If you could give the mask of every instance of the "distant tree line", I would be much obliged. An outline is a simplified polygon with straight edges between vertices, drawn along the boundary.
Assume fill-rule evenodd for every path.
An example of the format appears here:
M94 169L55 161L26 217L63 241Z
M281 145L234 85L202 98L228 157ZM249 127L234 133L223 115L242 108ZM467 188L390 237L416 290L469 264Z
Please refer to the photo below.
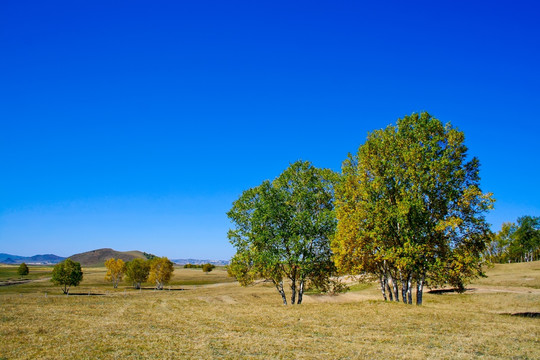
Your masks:
M486 260L484 255L492 235L484 216L493 206L492 194L480 191L479 160L473 157L469 160L462 132L448 124L444 124L427 113L406 116L384 129L373 131L359 150L344 161L341 174L325 169L319 169L304 161L295 162L273 181L264 181L261 185L244 191L227 214L234 226L227 235L236 250L227 271L245 286L260 278L271 281L286 305L285 283L290 284L290 304L301 304L304 290L308 284L326 290L341 289L337 274L368 274L376 276L384 299L413 304L412 290L416 288L416 304L422 304L423 288L449 285L462 292L470 279L483 275L482 267Z
M187 269L201 269L206 273L208 273L212 271L216 266L213 264L208 263L204 264L195 264L187 263L189 264L185 264L183 267Z
M190 269L195 269L202 268L203 266L203 264L196 264L186 263L188 264L184 264L183 268Z
M493 236L492 240L488 247L487 254L491 261L498 263L517 262L526 262L540 260L540 217L535 217L527 215L518 218L516 223L509 222L503 223L501 230Z

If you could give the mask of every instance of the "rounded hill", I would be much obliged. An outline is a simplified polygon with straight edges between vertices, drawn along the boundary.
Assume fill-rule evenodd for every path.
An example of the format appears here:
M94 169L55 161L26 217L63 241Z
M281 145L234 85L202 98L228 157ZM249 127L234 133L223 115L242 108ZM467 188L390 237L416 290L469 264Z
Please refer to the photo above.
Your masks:
M73 255L69 257L72 260L81 263L82 266L103 266L106 260L111 259L109 258L121 259L127 262L132 260L136 258L147 259L147 257L144 252L133 250L135 251L128 251L122 252L114 250L110 248L103 248L90 251Z

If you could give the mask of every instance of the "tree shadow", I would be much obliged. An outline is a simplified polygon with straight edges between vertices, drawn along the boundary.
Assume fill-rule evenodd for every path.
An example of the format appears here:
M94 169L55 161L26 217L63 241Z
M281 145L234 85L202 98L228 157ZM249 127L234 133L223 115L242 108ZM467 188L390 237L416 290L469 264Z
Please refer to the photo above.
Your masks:
M430 294L433 294L438 295L450 293L458 293L460 292L456 289L433 289L427 292ZM473 288L468 288L461 292L462 293L469 291L476 290Z
M504 315L513 316L529 318L540 318L540 312L522 312L518 313L505 313L501 315Z

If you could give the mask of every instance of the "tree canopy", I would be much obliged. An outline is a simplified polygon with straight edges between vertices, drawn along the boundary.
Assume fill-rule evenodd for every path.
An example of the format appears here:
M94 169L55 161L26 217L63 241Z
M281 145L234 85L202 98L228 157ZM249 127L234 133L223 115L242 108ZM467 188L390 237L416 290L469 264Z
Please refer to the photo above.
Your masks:
M527 215L517 218L517 224L508 222L503 224L501 230L494 236L487 252L491 260L495 262L518 262L539 260L540 256L540 217L535 217Z
M208 273L212 271L215 267L215 265L208 263L202 265L202 271L206 273Z
M55 265L52 272L52 276L51 280L55 285L59 285L62 287L63 293L67 295L71 286L78 286L83 278L83 273L79 262L74 262L69 258Z
M174 264L166 257L157 257L150 260L150 264L149 281L155 283L155 288L158 290L162 290L164 285L168 283L171 277L174 270Z
M297 161L289 166L284 172L271 182L267 180L258 186L244 191L227 214L236 227L228 232L229 240L237 250L229 265L228 271L237 278L242 285L249 285L257 278L263 278L272 281L282 298L283 303L287 304L283 280L288 279L291 285L291 304L301 303L306 281L312 278L327 278L333 274L333 265L329 241L334 232L336 222L333 203L334 195L334 185L338 176L329 169L319 169L304 161Z
M399 301L399 286L403 302L412 303L412 285L416 282L416 302L421 305L423 287L427 279L433 286L447 283L461 289L470 277L481 275L482 254L491 234L483 214L493 206L492 195L480 191L479 162L475 157L467 161L467 148L464 144L464 134L449 124L444 125L426 112L398 119L397 125L369 133L366 143L361 145L356 155L349 155L342 165L342 180L336 190L336 209L338 224L335 238L332 244L336 264L340 270L351 272L368 272L378 275L383 296Z
M27 265L24 262L20 264L17 271L18 275L23 276L28 275L29 273L29 269Z
M125 262L121 259L116 259L112 258L105 261L105 267L107 268L107 272L105 278L107 281L111 281L113 283L113 287L117 289L119 282L121 282L125 272L126 266Z
M149 276L150 269L150 265L149 261L145 261L144 259L136 258L126 263L125 275L127 280L132 283L134 288L139 289L141 288L141 284L147 281Z

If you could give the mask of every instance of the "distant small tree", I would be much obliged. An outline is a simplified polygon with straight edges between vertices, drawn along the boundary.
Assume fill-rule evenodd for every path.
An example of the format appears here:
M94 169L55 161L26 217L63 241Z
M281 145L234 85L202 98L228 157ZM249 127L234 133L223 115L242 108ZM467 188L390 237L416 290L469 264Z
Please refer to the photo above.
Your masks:
M136 258L131 261L127 262L126 267L125 274L127 280L133 283L134 288L139 289L141 288L141 284L147 281L149 276L150 268L150 262L139 258Z
M68 258L68 259L57 264L53 268L51 281L56 285L61 285L63 292L67 295L71 286L78 286L83 278L83 274L80 262L75 262Z
M104 263L108 271L104 279L113 283L113 288L117 288L120 281L122 281L126 268L125 262L121 259L117 259L111 258Z
M171 277L174 270L174 264L166 257L159 258L154 258L150 263L150 270L149 281L155 283L157 290L162 290L164 285L169 281Z
M25 276L29 274L29 269L27 265L23 262L24 263L21 263L17 271L18 275L23 276Z
M215 265L208 263L204 264L202 266L203 273L204 272L207 274L212 271L215 267Z

